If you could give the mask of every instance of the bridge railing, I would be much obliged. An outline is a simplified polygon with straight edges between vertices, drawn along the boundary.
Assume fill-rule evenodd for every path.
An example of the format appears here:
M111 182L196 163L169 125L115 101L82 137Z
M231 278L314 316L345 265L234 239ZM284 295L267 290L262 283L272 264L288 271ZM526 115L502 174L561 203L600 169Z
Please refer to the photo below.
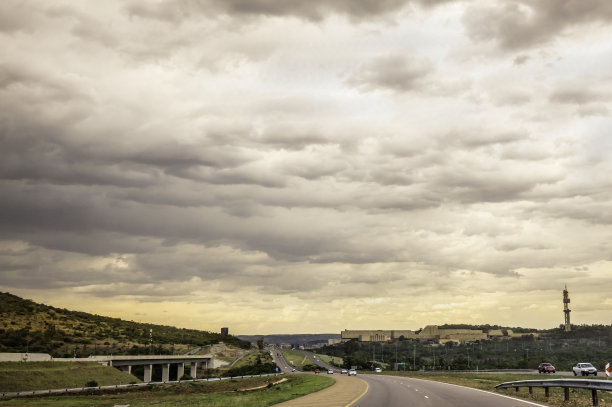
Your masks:
M520 387L526 387L529 389L529 393L532 394L532 387L543 387L545 391L545 396L549 398L549 387L559 387L564 388L564 395L565 401L569 401L569 388L577 388L591 390L593 406L598 406L598 396L597 391L612 391L612 383L604 380L572 379L552 379L548 380L528 380L507 382L499 384L494 388L515 388L518 393Z
M259 377L267 377L283 375L283 373L267 373L269 374L249 375L226 377L216 377L197 379L182 380L158 382L148 382L125 384L89 387L69 388L42 390L32 390L16 392L0 392L0 397L14 397L37 396L55 394L89 392L109 390L133 388L134 387L144 387L156 385L161 385L177 383L196 382L208 382Z

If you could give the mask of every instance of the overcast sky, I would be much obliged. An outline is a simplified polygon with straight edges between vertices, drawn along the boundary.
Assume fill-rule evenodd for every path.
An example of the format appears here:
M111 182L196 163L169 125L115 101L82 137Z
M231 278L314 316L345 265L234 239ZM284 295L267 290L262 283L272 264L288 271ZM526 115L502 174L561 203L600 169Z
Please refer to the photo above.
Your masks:
M47 304L139 321L218 331L224 325L234 334L336 332L345 329L417 329L431 323L485 323L538 328L554 328L563 322L562 289L569 286L573 322L612 324L612 2L606 0L436 0L160 0L154 1L2 0L0 12L0 289Z

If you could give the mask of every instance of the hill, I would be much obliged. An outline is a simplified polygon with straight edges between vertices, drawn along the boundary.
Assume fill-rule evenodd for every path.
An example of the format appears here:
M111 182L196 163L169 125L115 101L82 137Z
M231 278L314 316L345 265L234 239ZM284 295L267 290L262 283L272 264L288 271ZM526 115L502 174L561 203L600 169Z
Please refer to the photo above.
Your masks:
M103 366L98 363L92 362L59 363L55 362L32 362L26 363L0 362L0 392L17 392L34 390L84 387L96 383L101 386L141 382L141 380L132 375L112 367Z
M534 369L542 362L550 362L560 371L570 371L573 365L581 361L591 362L601 371L612 354L612 325L572 325L570 332L565 332L562 326L553 329L539 330L516 327L511 328L495 325L480 325L454 324L439 326L448 329L477 329L486 330L493 329L512 330L516 333L534 333L538 335L526 335L504 338L496 338L474 342L459 343L449 342L441 344L434 341L422 341L415 339L409 339L384 342L361 342L354 340L321 348L317 352L343 358L346 366L356 365L363 369L370 369L375 365L391 370L395 362L399 363L399 368L403 370L467 370L490 369Z
M85 357L95 354L145 354L149 353L160 354L186 353L189 349L221 342L246 349L250 347L249 343L231 335L227 336L205 331L142 323L58 308L38 303L7 293L0 293L0 352L35 352L48 353L55 357ZM152 343L150 343L150 330L152 330Z
M271 334L269 335L238 335L239 338L253 343L262 338L265 343L280 345L283 344L300 345L304 345L308 346L314 344L323 342L326 343L330 339L340 339L340 334Z

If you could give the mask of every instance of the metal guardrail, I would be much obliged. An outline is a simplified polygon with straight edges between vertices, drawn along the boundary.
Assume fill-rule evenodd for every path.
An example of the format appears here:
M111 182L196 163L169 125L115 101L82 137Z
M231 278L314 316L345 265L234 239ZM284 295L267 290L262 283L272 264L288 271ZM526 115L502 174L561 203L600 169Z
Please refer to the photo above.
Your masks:
M69 388L42 390L33 390L17 392L1 392L0 397L20 397L29 396L52 395L71 393L112 390L139 387L144 387L152 385L159 385L180 383L193 382L209 382L235 379L259 377L281 376L284 373L268 373L270 374L250 375L227 377L219 377L185 380L161 382L150 382L136 383L121 385L112 385L91 387Z
M529 387L529 393L532 394L532 387L543 387L545 390L545 396L549 398L549 387L559 387L564 388L564 393L565 401L569 401L569 388L577 388L591 390L593 406L598 406L598 398L597 391L612 391L612 383L605 380L571 379L552 379L548 380L528 380L507 382L499 384L494 388L515 388L518 393L520 387Z

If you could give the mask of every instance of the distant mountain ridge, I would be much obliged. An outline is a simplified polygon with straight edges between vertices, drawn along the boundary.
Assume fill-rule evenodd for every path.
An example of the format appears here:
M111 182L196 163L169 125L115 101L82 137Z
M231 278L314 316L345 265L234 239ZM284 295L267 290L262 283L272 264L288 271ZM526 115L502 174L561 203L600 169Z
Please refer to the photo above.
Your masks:
M35 352L48 353L55 357L85 357L95 354L161 354L184 353L191 349L221 342L244 348L250 348L250 343L231 335L225 336L218 333L160 325L143 323L96 315L78 311L73 311L37 303L9 293L0 292L0 352Z
M283 344L300 345L310 345L316 343L326 342L330 339L340 339L340 334L270 334L266 335L238 335L237 337L243 340L253 343L262 338L265 343L279 345Z

